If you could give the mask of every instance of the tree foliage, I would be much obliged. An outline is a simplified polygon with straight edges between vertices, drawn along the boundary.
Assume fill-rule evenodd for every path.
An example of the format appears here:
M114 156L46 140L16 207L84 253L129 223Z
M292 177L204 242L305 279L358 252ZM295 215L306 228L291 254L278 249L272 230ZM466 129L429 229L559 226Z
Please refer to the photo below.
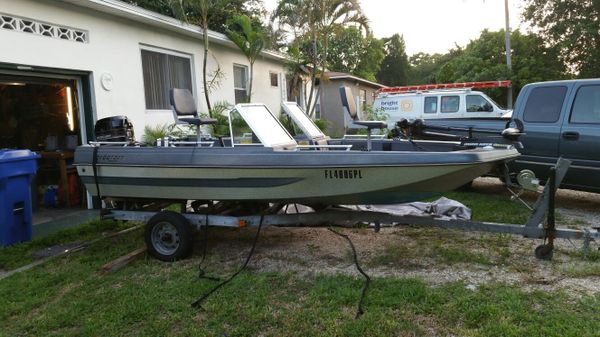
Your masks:
M565 77L565 67L559 58L557 49L545 45L544 41L540 36L533 34L523 34L517 30L511 33L512 57L513 70L510 74L506 66L504 36L504 30L493 32L484 29L478 39L471 41L463 51L455 52L455 56L441 66L436 75L436 83L500 80L509 79L513 81L513 89L516 93L526 84L534 82L560 79ZM493 98L500 102L505 102L504 89L490 89L488 93Z
M305 53L307 64L307 69L310 69L310 80L312 84L307 103L308 110L310 115L314 113L316 98L315 89L318 77L322 77L328 64L330 37L338 27L357 26L367 34L369 30L368 21L363 13L358 0L279 0L276 8L271 17L271 23L294 41L300 52Z
M126 0L126 2L161 14L173 17L175 16L172 8L170 0Z
M263 32L255 30L249 17L245 15L238 15L228 21L228 26L226 33L228 37L244 54L247 58L250 64L250 72L249 85L247 89L247 98L249 102L251 101L253 78L253 72L254 64L266 44L266 37Z
M208 8L208 27L212 30L223 33L225 33L227 26L227 20L237 15L246 15L251 18L255 27L264 27L260 19L267 14L261 0L227 0L225 1L209 1L210 5ZM175 17L177 16L173 9L173 2L178 0L125 0L128 2L146 9L154 11L164 15ZM184 0L184 11L190 23L199 24L202 18L202 13L198 10L198 6L190 5L186 5Z
M392 37L383 39L385 54L385 56L381 64L379 71L376 76L377 80L381 83L390 86L406 85L408 83L409 65L408 58L406 51L405 42L403 36L395 33Z
M209 117L212 117L212 107L209 93L211 89L209 83L207 71L207 66L210 42L209 44L208 32L210 15L210 8L223 2L225 0L168 0L171 6L174 16L185 22L199 24L203 30L203 68L202 73L203 85L203 89L205 100L207 106ZM219 77L220 71L218 71L213 77L213 81Z
M597 77L600 72L600 0L581 0L575 1L553 0L525 0L524 19L539 28L539 33L545 40L547 44L556 46L560 52L561 59L580 77Z
M369 30L369 26L368 21L361 8L358 0L279 0L276 8L272 14L272 22L275 23L294 38L304 35L310 35L317 34L317 38L321 40L327 37L327 34L331 34L336 27L354 25L366 32Z
M338 27L331 36L329 50L330 54L336 56L329 59L328 70L350 73L375 82L375 76L384 57L384 51L383 42L370 35L364 37L360 30L355 27Z
M447 54L429 54L421 52L413 55L409 57L409 63L410 67L409 76L409 84L424 84L437 83L436 78L442 67L451 60L459 56L464 50L458 46L452 49Z

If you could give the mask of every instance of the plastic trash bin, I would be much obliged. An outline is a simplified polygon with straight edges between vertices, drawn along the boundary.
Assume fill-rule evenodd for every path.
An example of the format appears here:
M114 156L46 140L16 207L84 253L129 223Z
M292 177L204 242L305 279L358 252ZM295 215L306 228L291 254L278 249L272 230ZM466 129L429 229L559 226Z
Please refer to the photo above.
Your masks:
M30 185L36 172L37 165L36 159L40 156L29 150L0 150L0 246L6 246L15 243L30 240L32 236L32 213L31 190Z

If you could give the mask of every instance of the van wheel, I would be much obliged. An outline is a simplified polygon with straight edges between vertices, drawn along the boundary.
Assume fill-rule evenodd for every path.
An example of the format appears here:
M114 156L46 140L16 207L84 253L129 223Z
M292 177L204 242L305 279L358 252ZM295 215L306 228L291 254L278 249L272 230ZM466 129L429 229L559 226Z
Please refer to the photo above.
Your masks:
M170 262L186 258L191 254L193 246L193 234L191 226L185 217L178 213L170 211L156 213L147 223L145 229L145 240L148 251L152 256L160 260Z

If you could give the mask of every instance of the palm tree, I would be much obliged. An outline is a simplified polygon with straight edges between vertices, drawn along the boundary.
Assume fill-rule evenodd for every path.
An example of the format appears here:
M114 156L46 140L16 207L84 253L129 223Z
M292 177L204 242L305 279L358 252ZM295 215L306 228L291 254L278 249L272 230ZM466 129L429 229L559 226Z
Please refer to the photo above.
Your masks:
M278 4L271 17L272 23L277 23L292 34L295 40L302 39L311 41L310 51L307 56L310 64L312 89L309 96L308 103L309 115L313 114L315 106L313 101L314 89L317 78L317 73L320 67L320 75L322 79L327 65L329 36L337 26L357 25L366 35L369 31L368 21L362 10L358 0L279 0Z
M223 2L223 0L170 0L172 5L173 11L176 17L189 24L193 17L194 24L199 24L203 31L203 44L204 48L203 63L203 71L202 71L204 94L209 115L212 119L212 110L209 96L210 88L207 78L207 61L209 50L208 28L209 20L209 11L211 7L215 6L219 3ZM192 16L188 14L190 12L198 13L199 15ZM211 82L214 82L214 78Z
M234 16L228 23L228 27L226 33L230 40L240 48L247 58L250 64L250 72L249 85L247 89L247 97L249 103L251 100L253 77L253 66L257 58L265 46L266 40L265 34L253 28L250 18L245 15Z

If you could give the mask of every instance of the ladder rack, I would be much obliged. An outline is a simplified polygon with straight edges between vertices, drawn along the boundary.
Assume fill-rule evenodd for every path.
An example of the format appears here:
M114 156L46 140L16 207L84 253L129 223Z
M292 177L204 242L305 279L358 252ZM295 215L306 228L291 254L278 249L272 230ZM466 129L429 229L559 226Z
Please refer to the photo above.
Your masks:
M512 84L510 80L502 80L500 81L467 82L456 83L436 84L415 85L407 86L403 86L383 88L378 90L378 93L386 93L390 94L397 93L404 93L418 91L436 90L445 89L455 89L466 88L470 89L477 88L487 88L508 87Z

